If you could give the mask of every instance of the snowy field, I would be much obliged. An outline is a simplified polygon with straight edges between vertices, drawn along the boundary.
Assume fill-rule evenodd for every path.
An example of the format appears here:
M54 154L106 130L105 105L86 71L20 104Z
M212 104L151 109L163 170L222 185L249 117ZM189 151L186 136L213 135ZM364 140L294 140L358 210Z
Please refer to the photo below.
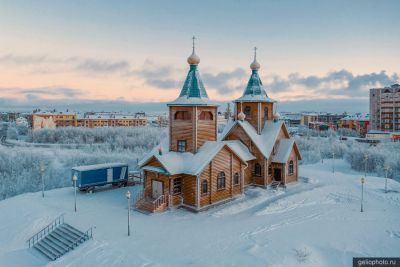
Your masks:
M232 202L198 214L179 209L151 216L133 212L131 216L131 236L127 237L127 204L125 196L126 188L100 191L93 194L78 193L78 213L73 213L73 188L66 188L47 191L43 200L40 192L20 195L0 202L0 266L7 266L352 266L352 257L365 256L400 256L400 183L389 180L389 193L384 193L384 179L368 176L365 185L364 203L365 213L360 213L360 174L354 171L343 161L335 161L335 175L331 171L331 161L327 160L323 164L305 165L300 168L301 181L276 192L259 188L248 187L244 196ZM94 238L54 262L49 262L34 251L28 249L25 241L55 218L65 212L65 221L83 231L95 225ZM138 187L130 187L130 191L137 192Z

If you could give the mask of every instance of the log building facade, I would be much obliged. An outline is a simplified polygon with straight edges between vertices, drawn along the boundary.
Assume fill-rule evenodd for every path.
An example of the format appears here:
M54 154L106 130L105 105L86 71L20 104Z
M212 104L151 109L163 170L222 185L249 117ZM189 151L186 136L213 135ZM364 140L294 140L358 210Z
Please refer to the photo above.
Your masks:
M269 98L263 86L258 73L260 66L256 59L256 53L250 67L252 72L243 96L235 101L235 112L233 118L230 118L222 133L218 134L217 115L217 105L209 99L198 71L198 66L200 59L196 54L193 45L193 51L188 60L190 68L179 97L168 104L169 110L169 138L151 151L139 164L144 174L144 190L137 198L134 204L136 208L148 212L158 212L174 206L181 206L194 211L201 211L208 208L231 200L244 193L244 188L251 185L256 186L266 187L272 184L284 186L288 183L298 181L298 162L301 158L297 145L290 136L284 123L279 121L279 115L274 112L275 101Z

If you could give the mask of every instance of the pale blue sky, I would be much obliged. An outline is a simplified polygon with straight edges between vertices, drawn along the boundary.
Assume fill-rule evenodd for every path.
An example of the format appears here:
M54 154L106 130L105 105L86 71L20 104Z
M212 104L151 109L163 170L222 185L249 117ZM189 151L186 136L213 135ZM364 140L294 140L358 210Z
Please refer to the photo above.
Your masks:
M323 79L331 72L348 71L356 78L360 77L368 79L372 73L382 77L363 84L363 94L346 93L347 98L356 97L360 99L367 97L368 86L389 83L398 79L394 74L399 73L400 43L400 1L186 1L25 1L0 1L0 27L1 33L0 54L0 98L18 98L2 88L67 87L83 91L81 99L141 101L166 101L179 93L179 81L184 79L187 66L185 61L191 49L190 37L194 34L198 37L197 50L201 60L200 70L207 75L227 74L244 82L228 81L222 86L232 86L228 91L216 87L222 82L214 83L211 79L209 89L214 98L224 101L235 97L241 93L240 86L247 81L248 67L251 60L253 46L259 47L258 58L262 66L261 70L266 85L271 85L271 95L281 101L304 100L309 93L311 99L328 99L339 94L336 87L344 87L353 80L334 81L333 94L325 93L294 82L290 75L296 73L303 78L316 77ZM176 81L176 88L157 88L147 82L148 77L131 77L129 81L125 76L114 72L115 66L139 72L150 63L153 68L161 67L151 74L163 81ZM102 63L103 75L76 73L72 73L70 63L88 59ZM113 89L116 94L113 98L105 92L105 84ZM113 74L103 74L109 63L113 68ZM289 96L286 92L300 92L297 99ZM243 69L245 74L231 75L236 69ZM172 73L164 73L160 70L172 69ZM19 78L22 74L25 78L23 83Z

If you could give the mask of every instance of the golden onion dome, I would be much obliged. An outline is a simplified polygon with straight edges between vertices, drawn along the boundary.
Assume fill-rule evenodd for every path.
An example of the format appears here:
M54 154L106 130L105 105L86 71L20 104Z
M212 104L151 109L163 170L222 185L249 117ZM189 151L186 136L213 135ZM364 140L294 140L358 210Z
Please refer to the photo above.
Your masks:
M197 65L201 62L200 61L199 55L198 57L193 49L193 52L192 53L187 59L188 64L193 65Z

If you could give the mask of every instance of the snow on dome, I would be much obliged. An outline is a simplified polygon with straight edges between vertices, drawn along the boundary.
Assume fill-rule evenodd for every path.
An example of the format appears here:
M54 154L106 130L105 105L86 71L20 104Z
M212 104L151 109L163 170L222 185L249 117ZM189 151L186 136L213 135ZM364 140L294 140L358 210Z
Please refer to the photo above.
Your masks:
M246 117L244 113L242 111L238 114L238 118L240 121L244 121L245 117Z
M273 116L274 119L279 120L281 117L280 113L278 112L276 112Z

